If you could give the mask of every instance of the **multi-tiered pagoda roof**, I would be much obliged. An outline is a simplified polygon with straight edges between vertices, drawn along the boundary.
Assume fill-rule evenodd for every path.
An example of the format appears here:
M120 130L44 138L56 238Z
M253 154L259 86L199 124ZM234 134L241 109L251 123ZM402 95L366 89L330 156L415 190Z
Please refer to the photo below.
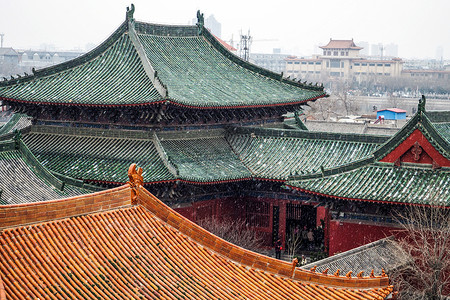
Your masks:
M242 60L230 52L205 28L201 13L196 26L166 26L135 21L133 17L134 8L128 12L126 21L102 44L92 51L78 58L56 66L34 71L32 75L24 76L0 83L0 99L17 111L25 112L39 120L107 124L156 125L202 123L227 123L244 120L258 121L276 118L289 111L294 111L307 102L326 96L322 87L286 79L282 75L268 71Z

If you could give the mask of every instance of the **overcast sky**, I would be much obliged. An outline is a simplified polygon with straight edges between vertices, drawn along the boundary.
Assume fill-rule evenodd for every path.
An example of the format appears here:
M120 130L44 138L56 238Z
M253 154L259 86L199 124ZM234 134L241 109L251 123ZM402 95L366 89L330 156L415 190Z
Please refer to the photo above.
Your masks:
M222 38L227 41L233 37L236 42L241 31L245 33L249 30L253 39L252 52L262 52L271 53L273 48L281 48L284 53L309 56L316 45L325 45L331 39L352 39L372 43L397 44L400 58L436 58L436 50L440 45L444 50L444 59L450 59L450 0L379 0L373 1L359 0L285 1L201 0L133 0L136 9L134 17L138 20L154 23L175 24L188 24L196 15L197 8L201 10L207 18L211 13L222 25ZM132 2L120 0L0 0L0 33L4 33L4 46L20 49L37 48L44 44L53 45L60 50L80 49L84 50L88 44L98 45L124 21L126 8Z

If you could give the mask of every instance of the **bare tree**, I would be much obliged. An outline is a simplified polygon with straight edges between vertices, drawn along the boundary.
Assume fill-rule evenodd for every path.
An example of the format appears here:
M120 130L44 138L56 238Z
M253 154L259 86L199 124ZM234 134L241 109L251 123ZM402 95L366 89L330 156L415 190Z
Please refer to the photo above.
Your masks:
M291 260L294 258L297 251L302 245L302 236L301 232L302 231L297 228L293 227L291 227L289 233L287 237L286 244L288 252L289 258Z
M306 111L308 116L312 116L317 119L320 120L330 120L331 117L335 117L337 114L335 113L336 109L335 110L336 100L331 97L324 99L319 99L313 103L309 103L310 108Z
M337 102L338 108L339 109L344 112L346 116L357 113L358 107L356 104L356 97L355 97L350 93L351 89L350 87L350 83L347 81L342 80L337 82L335 91L332 92L335 96Z
M398 220L401 228L397 233L396 243L401 247L408 259L409 263L402 268L391 273L390 277L394 285L399 292L399 299L444 299L443 294L450 294L450 209L448 209L437 206L428 207L410 206L403 212L398 214Z
M198 222L199 226L220 237L229 242L249 250L256 251L260 250L263 245L263 238L259 235L257 231L253 230L244 220L240 219L235 220L223 219L224 220L213 217L209 217Z

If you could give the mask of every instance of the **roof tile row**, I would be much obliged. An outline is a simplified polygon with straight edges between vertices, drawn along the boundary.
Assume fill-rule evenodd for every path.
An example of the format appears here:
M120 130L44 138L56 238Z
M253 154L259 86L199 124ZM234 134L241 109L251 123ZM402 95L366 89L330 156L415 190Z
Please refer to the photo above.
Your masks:
M38 103L108 105L118 105L142 103L147 103L160 100L160 96L147 76L132 43L127 35L123 34L113 45L97 56L86 62L56 73L45 76L39 76L32 80L28 79L14 85L0 87L0 97L8 99Z
M337 175L311 179L295 180L288 181L288 185L294 188L310 193L320 194L338 198L368 200L386 202L392 202L418 204L431 203L437 205L450 206L450 171L446 169L439 171L410 167L395 168L391 165L375 164L371 164L348 172L341 173Z
M158 73L158 77L168 86L169 97L176 102L184 105L200 107L261 106L267 105L296 103L304 101L320 96L323 92L303 89L276 80L251 71L229 60L207 42L203 36L177 37L158 36L145 34L138 34L140 41L151 64Z
M294 173L301 174L306 174L319 171L319 167L330 168L361 159L369 156L379 145L375 143L368 143L320 139L259 136L249 134L243 135L235 134L237 135L230 135L228 139L234 150L240 157L245 165L257 176L262 178L277 179L286 179Z
M137 206L94 213L95 208L85 210L86 215L52 221L52 215L37 224L3 229L0 233L0 271L5 287L6 295L12 299L37 298L62 299L73 298L105 299L158 298L176 299L180 298L195 299L289 299L293 298L316 299L382 299L392 292L386 277L370 278L350 278L325 275L294 269L292 265L239 248L212 235L173 211L141 187L133 187L138 190L139 201ZM97 197L113 197L124 194L130 201L131 195L129 185L115 189L71 199L56 201L45 204L35 204L21 205L31 209L35 206L51 212L66 202L92 199L92 204L105 202ZM69 210L61 210L66 217L73 215Z
M34 167L27 164L19 150L13 150L0 152L0 178L3 178L0 182L0 205L11 204L36 202L73 196L88 193L89 191L82 188L78 188L70 185L65 185L63 191L54 186L38 173Z

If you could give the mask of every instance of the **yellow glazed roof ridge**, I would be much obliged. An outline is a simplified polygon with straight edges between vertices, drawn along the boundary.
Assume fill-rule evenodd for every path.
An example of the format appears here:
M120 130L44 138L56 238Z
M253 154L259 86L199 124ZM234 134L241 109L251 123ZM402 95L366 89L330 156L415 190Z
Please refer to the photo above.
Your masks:
M89 194L80 195L66 198L37 202L4 205L0 205L0 231L6 229L19 226L23 226L51 221L103 211L131 205L131 189L128 184L122 186Z
M130 189L130 186L127 184L124 185L105 190L94 192L87 194L80 195L64 198L54 199L38 202L19 203L15 204L10 204L0 205L0 209L8 208L25 207L31 207L35 206L36 207L49 205L53 203L64 202L68 200L82 198L91 198L100 195L107 194L111 194L117 191L125 189Z

